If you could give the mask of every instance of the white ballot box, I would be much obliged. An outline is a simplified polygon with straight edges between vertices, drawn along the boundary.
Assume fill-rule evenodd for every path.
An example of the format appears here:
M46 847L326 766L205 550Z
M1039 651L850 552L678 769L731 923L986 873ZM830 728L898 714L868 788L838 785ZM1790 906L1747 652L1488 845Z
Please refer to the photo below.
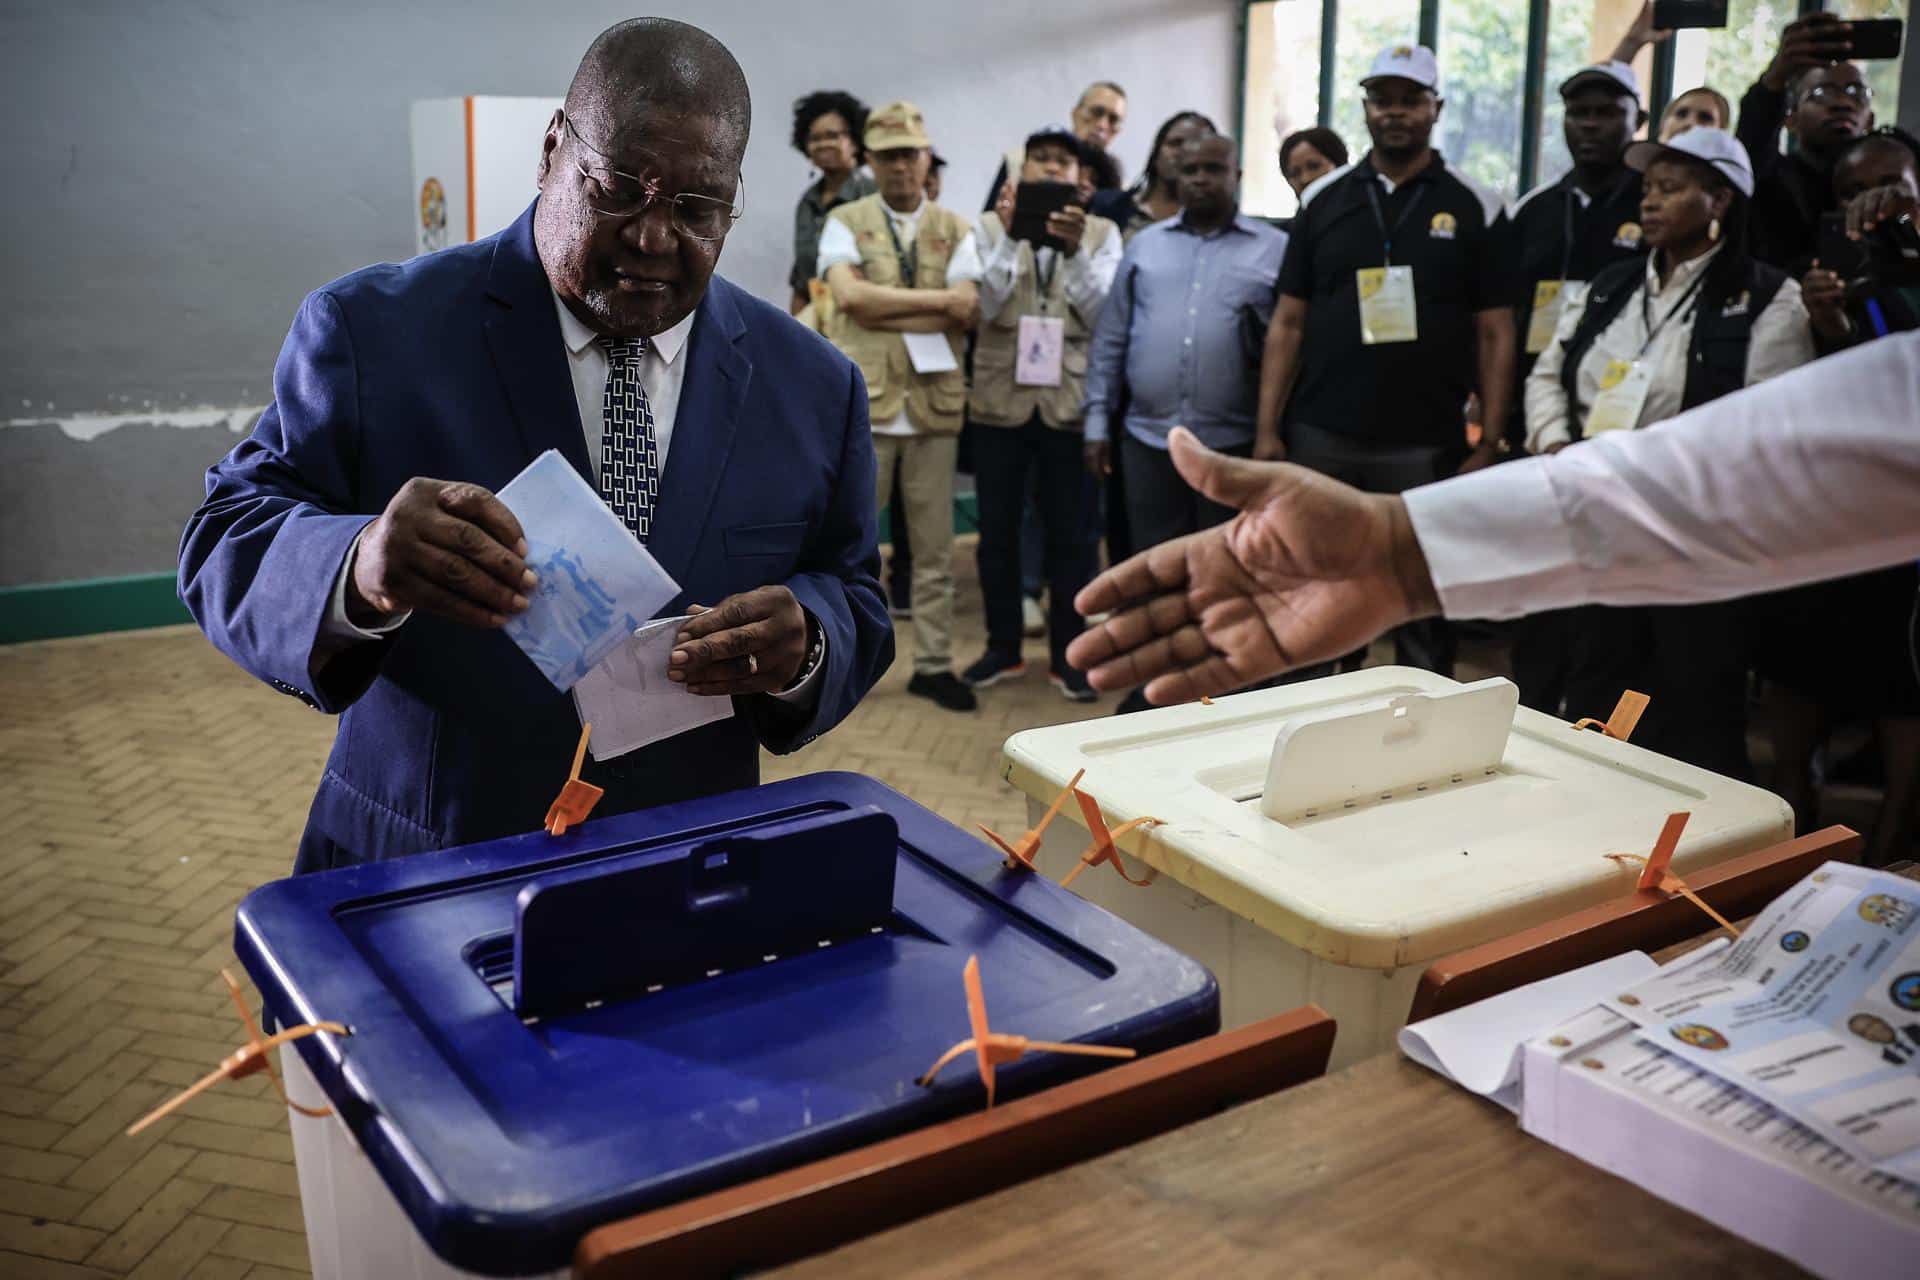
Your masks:
M469 96L415 101L410 110L415 250L422 253L483 238L511 224L533 199L542 135L563 98Z
M1671 867L1681 876L1791 837L1791 809L1774 795L1519 706L1514 685L1499 679L1468 685L1412 668L1383 667L1193 704L1019 732L1004 744L1003 777L1027 795L1034 822L1077 771L1110 826L1150 814L1166 824L1132 831L1118 842L1135 880L1149 867L1159 875L1145 888L1126 883L1110 866L1090 866L1072 884L1084 896L1211 967L1221 986L1223 1030L1314 1002L1339 1021L1330 1071L1391 1048L1424 969L1432 960L1633 891L1638 870L1606 859L1608 853L1648 854L1671 812L1692 813ZM1038 865L1062 877L1091 843L1077 805L1069 801L1045 833Z

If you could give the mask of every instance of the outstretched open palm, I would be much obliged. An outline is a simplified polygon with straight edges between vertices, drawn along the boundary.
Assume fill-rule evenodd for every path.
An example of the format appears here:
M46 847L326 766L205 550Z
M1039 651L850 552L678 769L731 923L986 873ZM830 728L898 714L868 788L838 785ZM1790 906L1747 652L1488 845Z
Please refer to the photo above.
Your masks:
M1240 510L1229 523L1152 548L1105 572L1076 597L1076 608L1084 615L1111 614L1072 643L1067 656L1101 690L1145 685L1149 701L1166 704L1226 692L1299 666L1336 658L1422 612L1418 550L1397 499L1367 494L1296 465L1247 461L1209 451L1182 428L1169 439L1174 463L1187 482L1208 498Z

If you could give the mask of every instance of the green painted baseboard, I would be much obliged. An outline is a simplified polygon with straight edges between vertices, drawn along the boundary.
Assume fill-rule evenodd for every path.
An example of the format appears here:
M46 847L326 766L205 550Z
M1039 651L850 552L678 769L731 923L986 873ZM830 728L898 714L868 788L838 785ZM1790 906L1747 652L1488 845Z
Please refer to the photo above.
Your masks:
M175 576L167 572L0 588L0 645L184 623L192 621L177 596ZM956 496L954 511L955 532L964 534L978 529L978 504L973 493ZM880 513L880 538L888 539L887 513Z
M0 644L5 644L184 623L192 620L177 596L174 574L156 573L0 588Z

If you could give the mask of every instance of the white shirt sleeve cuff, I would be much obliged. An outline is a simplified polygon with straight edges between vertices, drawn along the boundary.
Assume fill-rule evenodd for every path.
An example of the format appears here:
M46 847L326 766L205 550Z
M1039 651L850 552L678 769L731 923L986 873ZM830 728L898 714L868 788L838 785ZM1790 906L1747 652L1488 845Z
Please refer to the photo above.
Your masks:
M1446 618L1504 619L1580 602L1583 573L1549 473L1549 459L1537 458L1501 464L1405 492L1403 500Z
M335 578L328 610L322 621L319 639L330 643L335 650L355 642L380 639L396 630L411 617L411 610L388 616L372 627L363 628L350 621L347 608L347 590L360 542L365 533L364 525L350 545Z

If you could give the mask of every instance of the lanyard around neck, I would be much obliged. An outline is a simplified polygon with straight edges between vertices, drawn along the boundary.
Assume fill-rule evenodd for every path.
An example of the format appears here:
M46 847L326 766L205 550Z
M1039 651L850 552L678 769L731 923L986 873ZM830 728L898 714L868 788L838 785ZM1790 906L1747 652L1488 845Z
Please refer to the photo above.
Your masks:
M883 209L883 216L902 276L903 287L911 288L916 287L918 258L917 233L911 249L903 248L890 212Z
M1643 278L1641 297L1641 306L1643 325L1648 330L1635 359L1643 357L1657 336L1674 316L1687 309L1705 281L1709 265L1703 265L1684 293L1661 317L1657 325L1653 323L1651 317L1651 294Z
M1378 177L1371 175L1365 185L1374 219L1382 239L1384 260L1390 266L1393 239L1423 199L1427 189L1426 184L1419 184L1390 229L1386 224L1377 188Z

